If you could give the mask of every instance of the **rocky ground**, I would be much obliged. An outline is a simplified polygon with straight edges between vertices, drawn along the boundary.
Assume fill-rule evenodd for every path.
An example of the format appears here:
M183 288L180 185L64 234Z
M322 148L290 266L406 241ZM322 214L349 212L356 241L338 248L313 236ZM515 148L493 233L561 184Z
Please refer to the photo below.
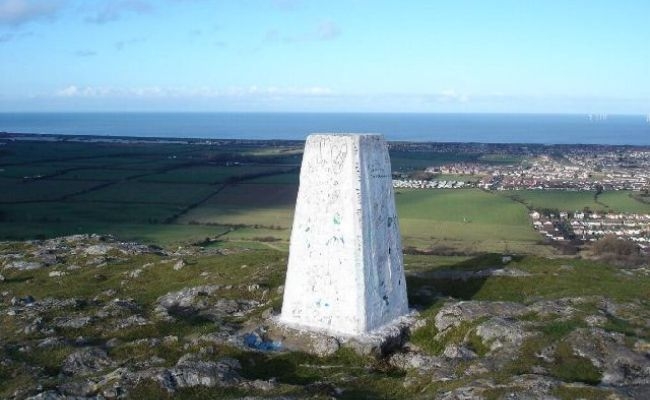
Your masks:
M93 235L79 235L41 241L0 243L0 398L21 399L204 398L295 398L574 399L650 399L650 277L646 268L620 269L583 260L485 255L473 258L442 259L431 256L406 256L410 303L418 312L404 346L392 352L370 354L333 338L317 337L301 351L269 334L272 318L280 309L287 253L276 251L192 247L164 249Z

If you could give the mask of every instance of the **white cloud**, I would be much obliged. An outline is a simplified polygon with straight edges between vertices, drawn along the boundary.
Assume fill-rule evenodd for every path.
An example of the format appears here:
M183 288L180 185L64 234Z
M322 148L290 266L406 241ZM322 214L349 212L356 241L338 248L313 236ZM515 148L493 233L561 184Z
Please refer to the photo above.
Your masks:
M445 89L436 94L435 97L436 101L441 102L458 102L465 103L469 101L469 96L465 94L459 93L453 89Z
M0 0L0 25L7 25L16 26L39 19L50 19L55 17L56 13L60 10L63 5L63 1L59 0Z
M268 99L279 98L320 97L330 96L334 94L331 89L319 86L301 87L277 87L273 86L263 87L254 85L247 87L231 87L224 89L219 89L208 87L188 87L168 88L156 86L145 87L123 88L92 86L83 86L71 85L55 92L55 96L65 98L193 98L264 98Z

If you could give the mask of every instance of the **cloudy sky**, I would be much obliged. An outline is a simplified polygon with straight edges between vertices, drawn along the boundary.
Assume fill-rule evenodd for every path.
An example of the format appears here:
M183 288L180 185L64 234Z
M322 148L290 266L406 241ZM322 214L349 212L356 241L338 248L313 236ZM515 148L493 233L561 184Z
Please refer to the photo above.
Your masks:
M447 1L307 0L0 0L0 111L319 111L418 112L650 113L650 0Z

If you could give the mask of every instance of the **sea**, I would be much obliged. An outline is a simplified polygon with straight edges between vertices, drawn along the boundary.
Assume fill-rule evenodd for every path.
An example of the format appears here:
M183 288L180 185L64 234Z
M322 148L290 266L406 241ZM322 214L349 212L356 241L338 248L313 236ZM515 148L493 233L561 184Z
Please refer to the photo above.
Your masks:
M641 145L650 145L650 115L554 114L463 114L411 113L0 113L0 132L77 135L165 138L234 139L273 139L304 140L308 134L317 132L350 133L380 133L391 141L507 143Z

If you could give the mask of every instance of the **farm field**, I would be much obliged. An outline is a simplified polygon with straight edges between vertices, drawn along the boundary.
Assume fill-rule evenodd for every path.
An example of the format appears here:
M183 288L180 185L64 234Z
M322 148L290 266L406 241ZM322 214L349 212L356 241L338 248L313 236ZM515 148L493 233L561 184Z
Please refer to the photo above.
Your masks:
M545 191L537 190L520 190L518 191L507 191L499 192L499 195L518 201L522 202L528 207L532 209L552 209L570 211L584 210L586 208L593 211L606 212L650 213L650 204L643 203L633 198L630 192L626 191L607 191L600 194L597 201L594 197L594 192L563 191L555 190L549 190Z
M286 242L297 182L297 164L287 164L287 160L300 160L297 147L290 145L277 145L270 149L245 143L207 145L146 143L107 143L52 141L6 142L0 156L0 239L19 239L42 238L79 233L100 233L113 234L122 238L162 244L196 242L230 233L238 243L270 235L263 226L281 225L284 232L278 229L272 230ZM280 208L271 189L276 187L276 182L287 182L294 192L293 199L283 200ZM252 184L242 191L236 184L247 180L259 181L260 185ZM219 223L213 221L215 216L229 216ZM243 228L249 225L253 231L248 235ZM213 199L219 191L225 191L217 200ZM192 219L205 215L198 223ZM235 234L236 228L244 231Z
M211 246L287 249L298 185L301 144L290 142L249 142L243 141L206 144L56 142L16 141L4 144L0 156L0 239L44 238L77 233L96 233L113 234L125 240L136 240L165 245L170 244L205 243ZM595 202L593 193L548 191L488 192L476 189L450 190L403 190L395 191L404 247L441 253L470 254L477 252L517 252L547 255L554 250L541 243L528 218L528 207L580 210L586 207L601 211L650 212L650 205L636 200L628 192L604 192ZM407 172L412 168L458 161L511 162L517 159L500 155L406 152L392 153L393 171Z
M538 243L539 237L532 228L528 219L527 210L524 206L509 199L476 189L462 190L401 190L396 191L397 207L405 246L414 246L420 248L429 246L460 249L468 252L481 251L496 251L501 252L505 250L529 252L544 251Z
M214 223L219 224L257 226L261 228L273 227L278 231L279 237L285 239L289 238L287 232L279 234L282 231L288 231L291 226L295 201L298 186L293 184L245 183L229 185L212 197L199 207L192 210L179 219L178 223Z

